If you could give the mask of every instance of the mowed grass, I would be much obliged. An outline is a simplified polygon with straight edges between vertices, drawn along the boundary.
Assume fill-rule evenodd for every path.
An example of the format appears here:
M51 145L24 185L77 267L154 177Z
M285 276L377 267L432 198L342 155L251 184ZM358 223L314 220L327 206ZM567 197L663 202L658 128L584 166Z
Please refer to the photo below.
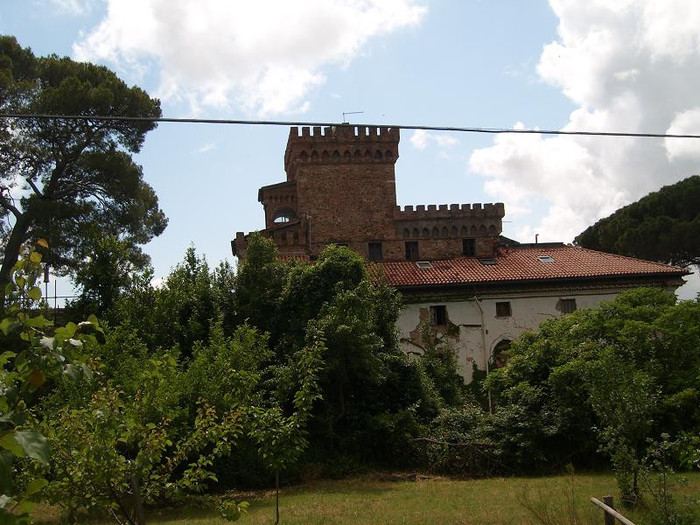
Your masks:
M560 476L536 478L494 478L482 480L454 480L442 478L420 478L415 481L384 481L375 476L333 481L320 481L282 489L280 496L280 523L287 524L512 524L539 523L526 506L553 517L553 523L603 523L602 512L590 503L591 496L600 499L607 494L613 494L619 502L614 476L607 474L577 474L573 476ZM198 509L168 509L149 512L148 523L219 525L230 523L218 517L214 511ZM248 499L250 506L248 512L239 522L245 524L269 524L275 521L275 494L269 492ZM700 493L700 474L690 474L688 486L673 489L680 500L683 494L698 497ZM626 517L643 524L643 512L625 512ZM568 519L573 513L578 516L578 522Z

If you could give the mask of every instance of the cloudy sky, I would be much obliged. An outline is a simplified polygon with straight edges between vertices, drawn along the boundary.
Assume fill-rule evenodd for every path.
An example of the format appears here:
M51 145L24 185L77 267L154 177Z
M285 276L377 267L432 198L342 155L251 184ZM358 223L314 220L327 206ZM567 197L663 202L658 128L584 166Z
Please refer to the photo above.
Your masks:
M52 53L104 64L162 100L164 116L342 122L344 112L364 112L347 116L354 123L700 134L700 1L689 0L341 0L4 0L0 5L0 32L13 35L39 55ZM670 140L529 135L490 135L404 131L397 166L399 204L505 202L507 214L503 234L521 241L569 241L584 228L622 205L700 171L700 142L687 139ZM230 241L238 230L248 232L263 226L262 206L256 200L258 187L284 180L283 155L288 129L265 127L163 124L149 135L139 159L171 222L166 232L148 246L157 275L165 275L191 243L213 263L230 258Z

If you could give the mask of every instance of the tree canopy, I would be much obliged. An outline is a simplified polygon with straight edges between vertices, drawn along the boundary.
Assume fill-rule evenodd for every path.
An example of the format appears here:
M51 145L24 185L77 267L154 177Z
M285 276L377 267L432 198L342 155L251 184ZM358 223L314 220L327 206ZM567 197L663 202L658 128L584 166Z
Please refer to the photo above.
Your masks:
M79 116L88 118L0 118L0 247L3 257L0 281L6 282L23 244L31 239L45 238L50 246L43 259L60 273L72 273L86 261L101 238L109 236L127 244L132 264L142 266L149 260L138 247L163 231L167 223L154 191L143 179L142 169L130 157L141 149L146 133L155 128L156 122L108 120L88 117L137 117L156 118L161 115L159 102L137 87L129 87L107 68L56 56L36 57L30 49L21 47L13 37L3 35L0 39L0 111L13 114Z
M600 220L580 234L574 239L574 243L582 247L630 256L670 263L683 266L700 264L700 183L700 176L696 175L660 189Z

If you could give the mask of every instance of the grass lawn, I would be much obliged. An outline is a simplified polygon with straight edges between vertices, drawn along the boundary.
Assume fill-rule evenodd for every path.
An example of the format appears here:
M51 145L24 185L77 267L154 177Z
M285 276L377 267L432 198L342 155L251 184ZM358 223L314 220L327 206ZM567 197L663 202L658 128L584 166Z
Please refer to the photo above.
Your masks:
M607 494L613 494L618 499L614 477L608 474L577 474L573 477L565 476L534 478L495 478L483 480L453 480L441 478L430 478L413 481L384 481L376 475L336 481L320 481L294 487L284 487L280 496L280 523L287 524L509 524L540 523L524 506L529 506L550 515L553 523L603 523L602 512L588 502L591 496L600 499ZM217 517L214 512L194 509L174 509L150 512L148 524L165 523L170 525L187 524L221 524L230 523ZM274 524L275 514L274 492L247 499L250 504L248 513L238 522L245 524ZM696 496L700 495L700 473L688 476L690 482L688 486L676 488L677 492ZM636 523L644 523L641 514L624 512L626 516ZM572 499L579 521L570 519Z

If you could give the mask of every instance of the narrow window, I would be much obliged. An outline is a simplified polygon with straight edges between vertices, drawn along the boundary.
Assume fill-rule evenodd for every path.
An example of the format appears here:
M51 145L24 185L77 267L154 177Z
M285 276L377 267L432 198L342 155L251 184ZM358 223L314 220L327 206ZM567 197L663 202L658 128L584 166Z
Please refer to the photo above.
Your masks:
M418 245L418 241L406 241L405 244L405 254L407 260L418 260L419 258Z
M511 317L512 313L511 308L511 302L496 302L496 317Z
M382 254L382 242L369 242L368 245L368 256L369 260L374 261L381 261L383 257Z
M476 255L476 251L475 240L474 238L462 238L462 252L464 256L472 257Z
M560 299L559 302L558 307L562 314L572 313L577 310L576 299Z
M430 306L430 321L432 325L437 326L443 326L447 324L447 314L445 305Z

